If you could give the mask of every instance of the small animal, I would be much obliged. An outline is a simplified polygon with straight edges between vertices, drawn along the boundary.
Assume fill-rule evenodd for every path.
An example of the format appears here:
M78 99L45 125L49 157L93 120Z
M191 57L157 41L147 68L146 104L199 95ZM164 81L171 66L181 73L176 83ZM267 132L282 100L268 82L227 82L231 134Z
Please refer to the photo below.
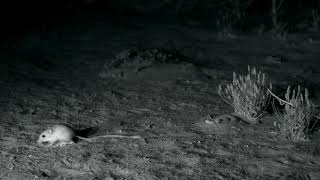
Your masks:
M41 133L37 141L39 145L49 147L47 146L52 146L54 147L59 146L63 146L74 143L74 139L76 138L89 142L91 142L96 139L104 137L105 138L126 138L139 139L142 137L138 136L134 136L114 135L103 135L90 138L87 138L76 135L74 131L68 126L63 124L58 124L50 127Z
M250 123L235 115L227 114L223 115L215 116L211 114L210 114L204 118L205 122L208 124L230 124L241 123L250 124Z
M237 116L232 114L218 115L209 114L203 118L199 119L203 122L199 123L201 130L206 133L218 135L227 135L236 134L245 128L248 128L245 126L250 124L250 123Z

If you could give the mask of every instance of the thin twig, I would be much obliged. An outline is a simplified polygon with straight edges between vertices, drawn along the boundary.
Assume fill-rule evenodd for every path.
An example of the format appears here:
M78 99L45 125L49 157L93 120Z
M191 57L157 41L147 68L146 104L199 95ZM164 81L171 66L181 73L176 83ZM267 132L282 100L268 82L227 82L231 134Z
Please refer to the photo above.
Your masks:
M275 99L272 99L272 102L271 102L273 110L274 110L276 118L279 120L281 120L281 118L282 120L281 115L279 111L275 106Z
M283 103L289 105L293 107L295 107L293 104L284 100L283 100L277 96L273 93L272 92L268 87L268 92L281 103Z
M279 103L284 103L289 105L293 107L295 107L293 104L284 100L283 100L277 96L273 93L272 92L269 88L268 91L268 92L279 101L281 102ZM320 116L315 115L311 114L311 116L313 116L315 118L320 119Z
M320 117L316 116L317 115L311 115L316 118L317 118L315 122L313 124L311 128L311 130L314 130L316 125L317 125L318 121L319 121Z
M314 117L318 119L320 119L320 116L315 115L311 115Z

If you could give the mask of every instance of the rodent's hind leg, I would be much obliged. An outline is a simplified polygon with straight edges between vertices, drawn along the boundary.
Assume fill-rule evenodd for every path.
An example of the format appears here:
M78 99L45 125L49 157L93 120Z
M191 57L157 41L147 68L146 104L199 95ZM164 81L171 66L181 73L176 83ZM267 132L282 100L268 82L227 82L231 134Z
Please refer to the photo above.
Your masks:
M54 147L61 147L67 145L73 144L75 142L71 141L61 141L59 142L55 144L54 143Z

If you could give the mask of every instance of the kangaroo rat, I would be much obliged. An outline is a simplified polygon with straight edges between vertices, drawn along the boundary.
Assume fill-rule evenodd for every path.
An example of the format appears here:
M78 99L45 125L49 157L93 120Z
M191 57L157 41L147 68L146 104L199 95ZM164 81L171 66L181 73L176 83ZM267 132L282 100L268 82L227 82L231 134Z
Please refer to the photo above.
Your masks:
M86 138L79 136L77 136L73 130L69 127L68 126L63 124L58 124L60 125L54 125L50 127L41 133L37 141L39 145L46 146L62 146L75 143L73 142L74 138L76 138L87 141L88 142L93 142L91 141L102 137L109 138L126 138L139 139L142 137L138 136L133 136L113 135L103 135L90 138Z
M216 116L216 117L210 114L211 115L206 116L204 119L207 124L224 124L241 123L250 124L250 123L235 115L230 115L228 114Z

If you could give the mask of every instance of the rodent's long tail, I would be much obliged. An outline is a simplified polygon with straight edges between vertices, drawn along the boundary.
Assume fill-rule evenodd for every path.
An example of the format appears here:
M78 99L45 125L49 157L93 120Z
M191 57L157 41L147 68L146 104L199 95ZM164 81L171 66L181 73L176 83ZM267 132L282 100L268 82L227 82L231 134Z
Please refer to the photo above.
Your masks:
M141 136L135 135L136 136L132 136L118 135L103 135L95 137L96 138L104 137L107 138L126 138L137 139L141 139Z
M137 136L133 136L117 135L102 135L100 136L99 136L88 138L83 137L79 136L75 136L78 138L82 140L84 140L90 142L96 139L101 138L126 138L137 139L141 139L141 136L135 135Z

